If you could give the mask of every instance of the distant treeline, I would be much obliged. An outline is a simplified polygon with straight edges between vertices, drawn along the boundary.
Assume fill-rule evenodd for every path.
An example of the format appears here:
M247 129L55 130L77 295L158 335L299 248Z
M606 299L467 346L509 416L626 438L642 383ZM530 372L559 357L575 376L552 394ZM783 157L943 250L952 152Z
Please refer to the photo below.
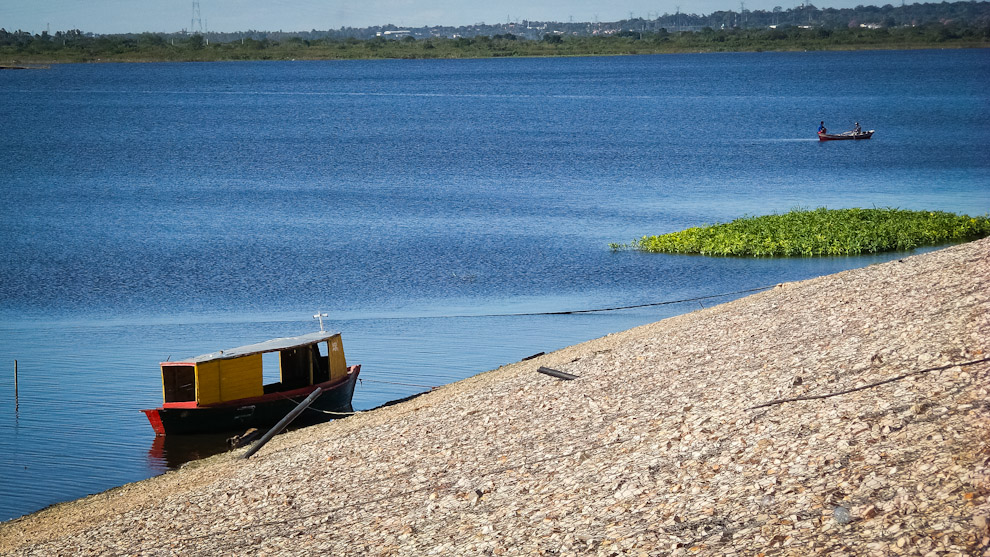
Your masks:
M990 2L944 3L820 10L809 4L789 10L730 12L717 12L706 17L677 13L674 26L661 26L670 21L669 13L652 20L633 19L607 24L558 24L523 22L526 33L479 33L478 26L471 26L475 34L461 37L444 27L449 36L437 36L436 28L379 31L371 38L359 38L350 30L289 34L251 31L240 34L153 34L95 35L76 30L36 34L0 29L0 64L109 61L206 61L239 60L418 58L450 58L648 54L653 53L785 50L827 50L990 46ZM485 27L489 30L522 29L520 23ZM813 24L798 24L806 18ZM541 33L531 38L533 28Z

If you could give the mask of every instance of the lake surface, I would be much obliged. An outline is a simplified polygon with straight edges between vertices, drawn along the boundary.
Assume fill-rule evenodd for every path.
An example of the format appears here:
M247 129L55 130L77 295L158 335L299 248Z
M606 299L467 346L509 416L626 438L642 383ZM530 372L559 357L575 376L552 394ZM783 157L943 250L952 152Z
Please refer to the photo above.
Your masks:
M0 72L0 255L0 520L154 475L217 448L217 439L161 442L138 410L161 404L158 362L319 329L313 313L329 312L328 327L342 331L348 362L364 366L353 404L365 410L532 355L731 299L743 290L827 274L903 256L751 260L611 252L607 243L797 207L894 207L985 214L990 210L990 110L990 49L949 51L722 54L553 59L60 65L45 71ZM849 130L855 121L877 132L871 141L818 143L814 134L820 119L833 131ZM559 315L545 313L647 304L724 294L719 298L607 312ZM14 359L20 374L15 398Z

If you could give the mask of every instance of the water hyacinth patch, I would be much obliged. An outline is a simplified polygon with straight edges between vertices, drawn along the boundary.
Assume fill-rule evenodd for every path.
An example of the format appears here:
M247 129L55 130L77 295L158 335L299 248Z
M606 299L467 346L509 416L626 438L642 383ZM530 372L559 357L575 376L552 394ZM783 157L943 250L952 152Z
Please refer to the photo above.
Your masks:
M940 211L913 211L888 208L878 209L828 209L823 207L813 210L797 209L781 215L749 216L731 221L657 236L645 236L628 244L609 244L614 250L630 248L646 252L758 257L771 256L829 256L854 255L903 250L978 239L990 235L990 220L986 217L973 217Z

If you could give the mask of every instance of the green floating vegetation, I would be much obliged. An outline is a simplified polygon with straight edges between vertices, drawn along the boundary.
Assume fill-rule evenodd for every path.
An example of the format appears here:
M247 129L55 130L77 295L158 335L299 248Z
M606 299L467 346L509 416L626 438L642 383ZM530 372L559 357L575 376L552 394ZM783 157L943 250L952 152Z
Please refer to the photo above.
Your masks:
M690 228L682 231L656 236L645 236L628 244L609 244L613 250L627 248L656 253L696 254L720 256L841 256L907 250L919 247L966 241L990 236L990 220L986 217L972 217L939 211L912 211L888 208L878 209L835 209L819 208L814 210L797 209L781 215L749 216L726 223Z

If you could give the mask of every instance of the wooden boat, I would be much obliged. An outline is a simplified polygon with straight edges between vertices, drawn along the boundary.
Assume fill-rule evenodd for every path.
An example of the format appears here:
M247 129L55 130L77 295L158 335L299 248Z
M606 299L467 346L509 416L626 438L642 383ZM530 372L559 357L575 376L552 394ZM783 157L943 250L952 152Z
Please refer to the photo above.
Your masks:
M851 131L838 134L817 133L820 141L841 140L855 140L870 139L875 130L857 132Z
M305 412L310 415L350 412L353 392L360 370L360 365L346 366L340 332L321 331L307 335L278 339L161 364L164 404L159 408L143 410L157 435L174 433L185 434L243 430L253 427L267 427L275 424L318 387L324 391ZM263 354L278 352L280 382L263 385Z

